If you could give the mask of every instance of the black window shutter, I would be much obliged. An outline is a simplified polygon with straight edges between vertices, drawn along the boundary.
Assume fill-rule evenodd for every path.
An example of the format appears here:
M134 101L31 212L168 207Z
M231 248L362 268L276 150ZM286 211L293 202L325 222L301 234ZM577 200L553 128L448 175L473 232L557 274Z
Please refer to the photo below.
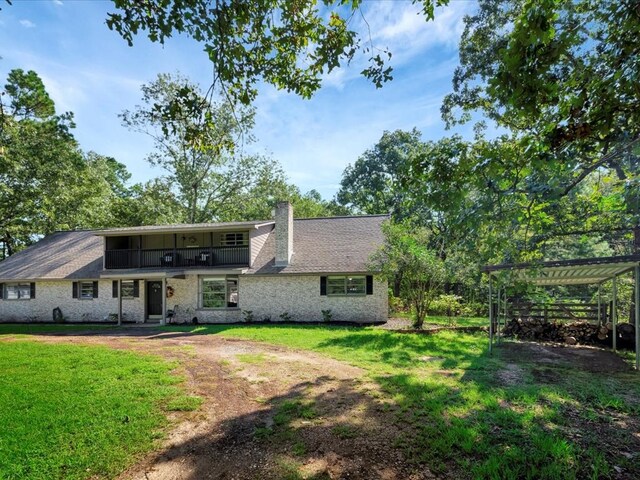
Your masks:
M322 296L326 296L327 294L327 277L325 276L321 276L320 279L320 295Z
M72 298L78 298L78 282L72 282Z
M93 284L93 298L98 298L98 281L94 281Z
M133 285L133 291L134 289L133 296L136 298L140 297L139 296L139 280L134 280Z
M112 283L112 298L118 298L118 282L117 280L113 280Z
M366 278L366 294L368 295L372 295L373 293L373 276L371 275L367 275Z
M4 291L4 284L2 283L0 283L0 299L3 299Z
M36 284L32 282L31 284L30 282L30 297L31 299L35 299L36 297Z

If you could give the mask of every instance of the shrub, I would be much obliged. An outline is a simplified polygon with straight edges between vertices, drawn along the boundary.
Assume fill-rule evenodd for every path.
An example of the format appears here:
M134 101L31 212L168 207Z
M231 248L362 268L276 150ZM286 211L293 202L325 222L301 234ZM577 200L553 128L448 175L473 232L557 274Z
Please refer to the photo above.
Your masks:
M243 317L245 322L250 323L254 321L254 318L253 311L249 310L243 310L242 313Z
M333 315L331 310L329 309L323 310L325 309L321 310L321 311L324 323L325 322L330 322L332 319Z
M286 322L290 322L291 321L291 317L289 313L287 312L283 312L283 313L279 315L282 321Z

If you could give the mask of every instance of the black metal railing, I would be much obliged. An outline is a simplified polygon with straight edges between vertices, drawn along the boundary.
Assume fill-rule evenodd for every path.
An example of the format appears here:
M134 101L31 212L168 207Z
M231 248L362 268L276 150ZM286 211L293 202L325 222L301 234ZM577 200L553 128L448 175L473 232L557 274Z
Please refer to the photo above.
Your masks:
M249 266L249 246L233 246L229 247L172 248L156 249L122 249L105 251L105 269L145 268L178 267L208 267L237 265L242 266Z

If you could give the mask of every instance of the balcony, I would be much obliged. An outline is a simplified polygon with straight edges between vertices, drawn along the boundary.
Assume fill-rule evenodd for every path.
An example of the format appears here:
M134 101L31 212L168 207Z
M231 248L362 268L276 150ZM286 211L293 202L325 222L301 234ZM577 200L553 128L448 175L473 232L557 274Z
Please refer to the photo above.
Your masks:
M186 267L191 268L241 266L249 266L249 246L217 246L215 247L180 248L144 249L114 249L105 251L105 269L152 268L165 268Z

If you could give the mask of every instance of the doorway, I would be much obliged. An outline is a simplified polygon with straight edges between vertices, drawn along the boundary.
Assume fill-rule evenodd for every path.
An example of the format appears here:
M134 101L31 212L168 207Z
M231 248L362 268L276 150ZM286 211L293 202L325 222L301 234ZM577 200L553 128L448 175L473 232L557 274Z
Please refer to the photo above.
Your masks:
M162 318L163 296L162 285L162 281L146 281L146 299L147 319L156 319L161 320Z

